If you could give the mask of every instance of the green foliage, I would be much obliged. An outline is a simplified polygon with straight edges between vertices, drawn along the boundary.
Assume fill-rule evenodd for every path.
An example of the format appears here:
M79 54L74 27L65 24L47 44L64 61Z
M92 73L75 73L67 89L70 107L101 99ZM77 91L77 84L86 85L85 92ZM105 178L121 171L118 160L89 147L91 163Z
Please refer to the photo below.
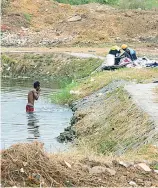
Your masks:
M65 88L61 89L62 90L56 93L53 93L50 98L51 98L51 101L55 103L62 104L69 103L73 98L74 97L70 94L70 90L73 90L71 89L77 86L77 82L75 82L73 81L72 83L68 84Z
M90 59L85 59L73 60L73 62L66 64L63 66L61 68L57 76L60 77L61 77L61 76L66 78L70 80L70 79L73 80L79 79L89 76L100 64L101 66L102 61L101 60L97 60L93 58L88 58Z
M120 8L125 9L136 9L140 8L144 10L147 9L157 8L156 7L158 8L158 1L156 0L128 0L130 1L124 0L120 0L119 5Z
M29 22L31 22L32 15L28 14L29 13L24 13L24 15L25 19Z
M7 56L3 54L1 57L2 63L2 64L6 64L10 65L15 64L15 60L14 60L8 56Z
M108 4L111 5L119 5L120 8L125 9L139 9L137 8L146 9L151 9L156 7L157 9L158 7L158 0L56 0L57 2L67 4L76 5L92 3Z
M158 170L158 163L154 165L154 169L157 170Z

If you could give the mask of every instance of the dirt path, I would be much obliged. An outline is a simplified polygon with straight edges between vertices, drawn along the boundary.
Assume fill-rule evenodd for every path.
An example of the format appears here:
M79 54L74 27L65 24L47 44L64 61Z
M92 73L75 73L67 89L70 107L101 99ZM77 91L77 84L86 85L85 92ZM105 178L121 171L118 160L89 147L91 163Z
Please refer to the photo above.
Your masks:
M84 47L78 48L80 47L72 47L60 48L54 47L50 48L44 47L21 47L15 48L17 47L13 47L5 48L7 47L2 47L1 50L2 53L6 52L7 53L34 53L32 52L39 53L49 53L54 52L59 53L63 52L64 53L71 53L73 55L75 54L75 57L77 54L75 53L83 54L83 53L88 54L99 55L99 57L104 58L107 53L108 53L109 49L109 47L98 48L90 47L88 48ZM157 49L143 48L139 48L135 49L138 53L139 56L145 56L149 55L155 57L157 57ZM95 56L90 56L93 57ZM84 56L86 56L85 54Z
M141 107L145 112L149 114L149 115L155 123L155 128L157 132L158 130L158 102L156 102L156 97L157 97L155 93L154 92L154 88L158 87L158 83L152 83L148 84L137 84L129 85L125 86L125 88L132 96L137 105Z

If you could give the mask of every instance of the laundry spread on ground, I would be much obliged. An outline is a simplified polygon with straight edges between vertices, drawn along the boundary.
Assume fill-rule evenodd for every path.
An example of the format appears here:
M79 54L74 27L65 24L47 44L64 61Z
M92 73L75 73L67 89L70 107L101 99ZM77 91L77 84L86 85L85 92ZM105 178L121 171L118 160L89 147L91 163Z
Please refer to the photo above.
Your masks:
M101 66L101 70L110 70L122 68L126 67L127 68L141 68L145 67L152 68L156 68L154 67L158 68L158 61L154 60L151 60L146 57L140 57L133 61L130 59L126 57L121 59L118 65L115 65L115 57L112 57L111 53L109 57L109 53L107 56L107 57Z

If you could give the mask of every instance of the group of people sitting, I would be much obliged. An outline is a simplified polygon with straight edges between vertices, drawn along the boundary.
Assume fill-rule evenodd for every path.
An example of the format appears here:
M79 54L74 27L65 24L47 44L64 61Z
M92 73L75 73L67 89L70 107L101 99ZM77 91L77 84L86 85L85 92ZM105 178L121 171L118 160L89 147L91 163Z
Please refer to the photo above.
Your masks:
M135 50L134 50L130 48L125 44L124 43L121 47L121 49L119 47L118 46L114 46L110 49L109 54L114 55L115 57L115 65L119 65L121 59L125 57L130 59L132 61L136 60L137 58ZM124 51L121 55L121 50L122 49Z

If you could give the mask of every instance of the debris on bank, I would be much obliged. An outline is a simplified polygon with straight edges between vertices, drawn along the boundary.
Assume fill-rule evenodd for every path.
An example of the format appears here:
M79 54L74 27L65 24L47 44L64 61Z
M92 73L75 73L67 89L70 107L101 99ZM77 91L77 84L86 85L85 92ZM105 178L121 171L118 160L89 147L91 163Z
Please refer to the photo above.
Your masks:
M158 162L138 161L131 162L119 161L115 160L111 161L93 160L88 157L78 156L78 159L75 159L71 156L64 156L50 155L44 151L43 144L36 142L31 143L17 144L12 146L8 149L1 151L1 182L3 187L8 187L13 186L22 187L49 186L53 187L86 186L91 186L95 187L102 186L106 187L121 186L147 186L145 187L154 186L154 187L158 186L158 172L156 169Z
M109 63L106 58L105 60L102 64L96 71L107 70L113 70L123 68L146 68L144 67L149 68L158 68L158 61L154 60L151 60L146 57L141 57L137 59L138 60L133 61L128 58L125 58L121 59L119 64L117 65L115 65L113 61Z

